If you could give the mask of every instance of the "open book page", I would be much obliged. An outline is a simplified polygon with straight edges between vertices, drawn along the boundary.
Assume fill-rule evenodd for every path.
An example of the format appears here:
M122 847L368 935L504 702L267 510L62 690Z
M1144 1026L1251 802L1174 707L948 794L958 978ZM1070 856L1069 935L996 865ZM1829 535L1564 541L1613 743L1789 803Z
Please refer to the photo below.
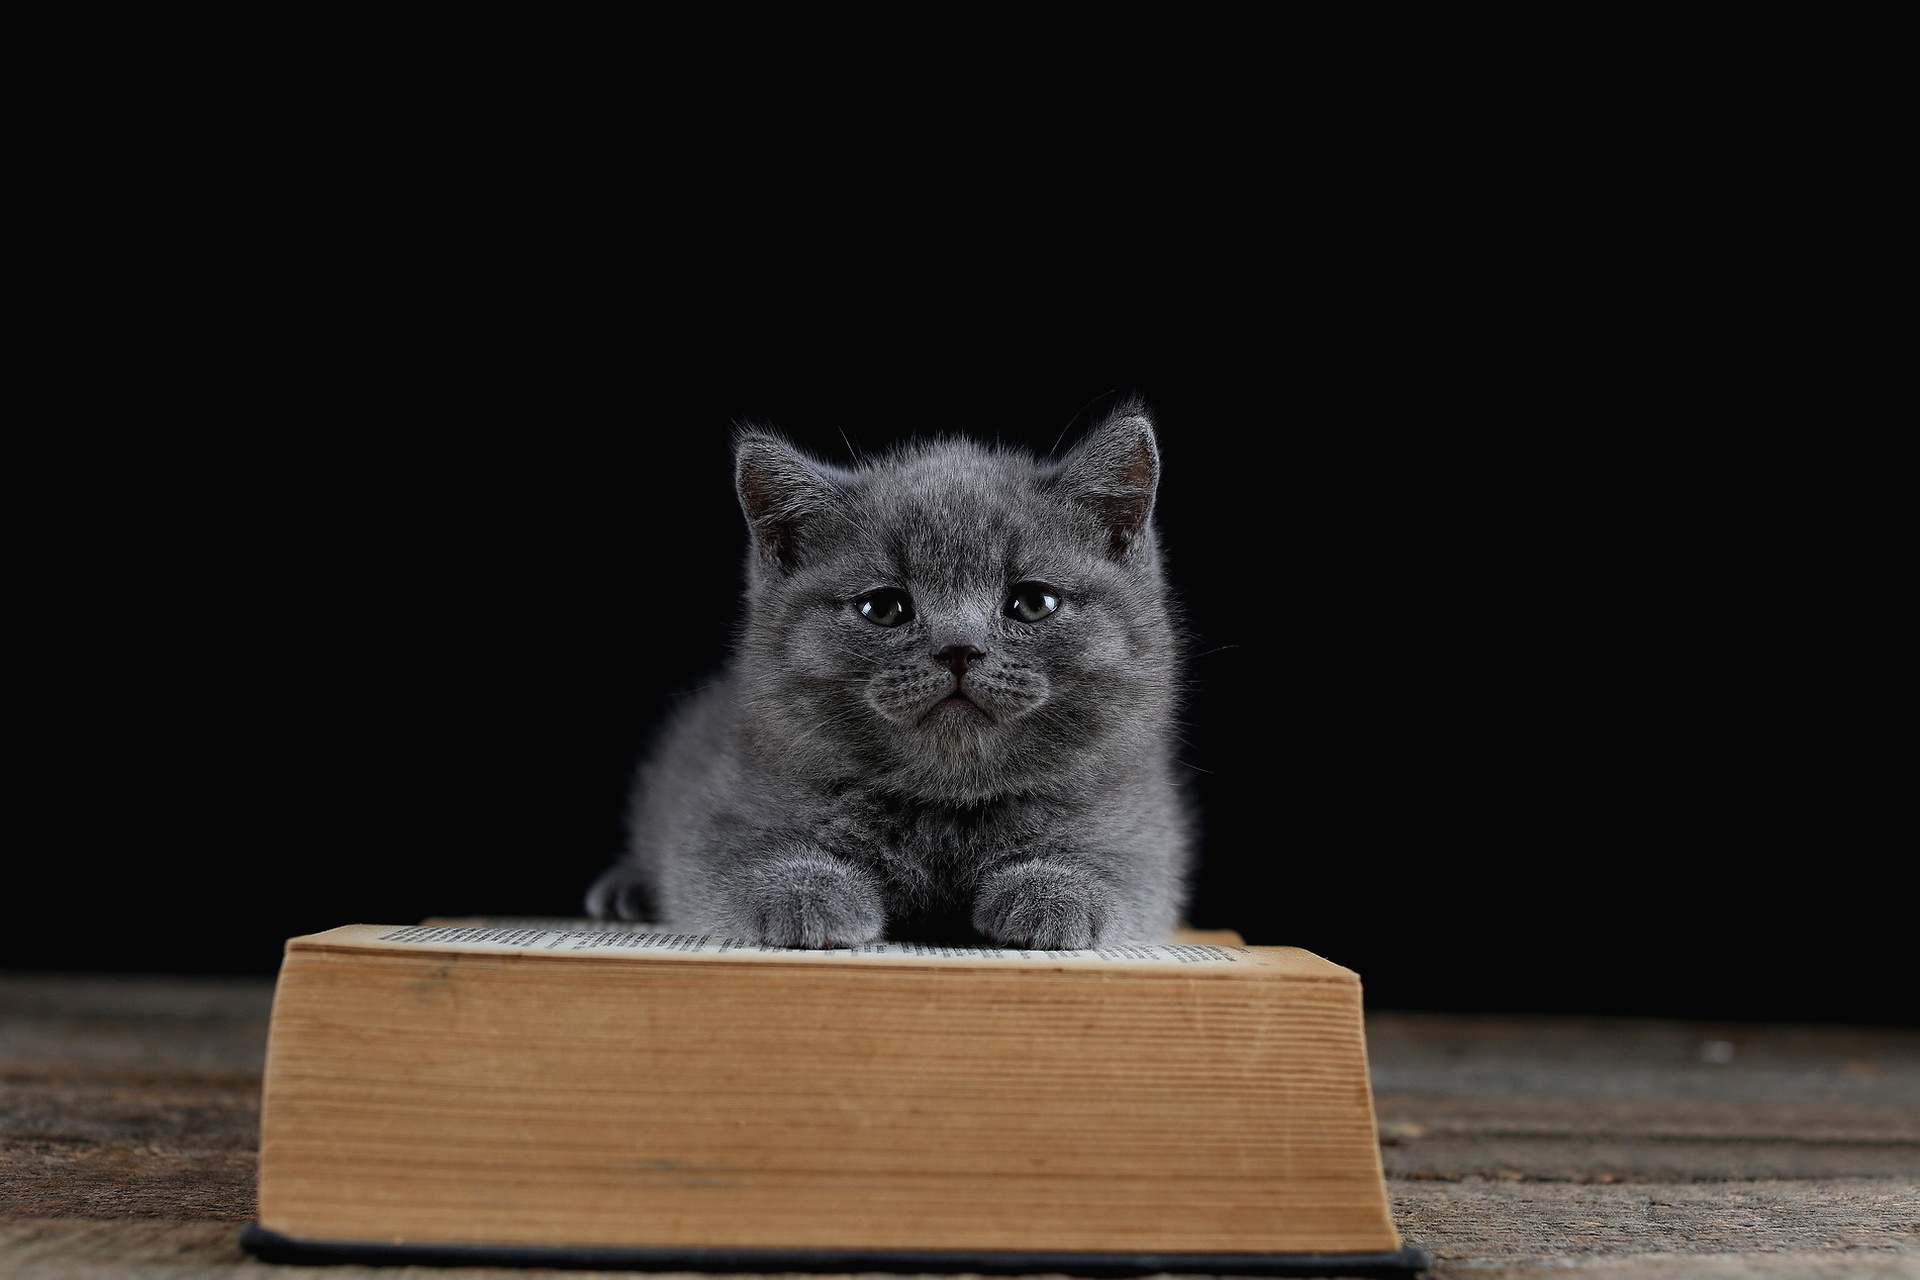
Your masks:
M676 932L649 925L556 918L490 918L469 923L451 918L412 925L349 925L297 940L312 945L526 954L765 959L837 965L886 962L990 964L1098 965L1269 969L1296 956L1331 969L1339 968L1295 949L1183 943L1123 944L1080 950L1052 951L892 942L819 950L777 948L717 935Z

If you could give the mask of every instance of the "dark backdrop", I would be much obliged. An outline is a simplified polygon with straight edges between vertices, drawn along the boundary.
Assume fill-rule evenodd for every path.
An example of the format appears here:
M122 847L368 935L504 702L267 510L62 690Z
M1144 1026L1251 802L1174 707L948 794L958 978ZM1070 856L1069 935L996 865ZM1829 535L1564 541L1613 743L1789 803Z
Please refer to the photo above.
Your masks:
M1159 520L1196 651L1183 752L1206 824L1191 921L1314 950L1361 972L1374 1007L1911 1022L1906 907L1886 875L1903 858L1860 817L1884 774L1833 733L1797 639L1822 599L1780 541L1781 489L1755 497L1745 462L1764 447L1702 391L1727 365L1599 313L1544 305L1516 271L1493 302L1464 310L1465 275L1383 293L1333 280L1275 310L1251 310L1230 290L1173 301L1079 287L967 295L959 312L912 288L888 296L682 284L669 304L642 286L614 297L449 269L354 297L316 271L299 280L324 306L290 325L285 301L236 314L111 372L121 398L63 438L57 463L25 474L57 512L22 555L31 578L20 696L51 711L26 730L4 965L267 975L285 937L344 923L466 913L568 913L617 848L624 780L666 701L718 664L733 617L744 535L729 483L728 432L741 418L770 422L836 460L916 431L970 430L1050 450L1126 390L1157 409L1165 463Z

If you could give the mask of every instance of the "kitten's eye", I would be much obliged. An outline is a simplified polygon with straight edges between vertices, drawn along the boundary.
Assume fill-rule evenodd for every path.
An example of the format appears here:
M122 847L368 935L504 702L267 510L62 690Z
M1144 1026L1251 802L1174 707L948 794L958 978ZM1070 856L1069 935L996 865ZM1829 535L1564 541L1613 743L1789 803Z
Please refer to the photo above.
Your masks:
M1032 623L1040 621L1057 610L1060 604L1060 596L1054 588L1039 582L1027 582L1015 585L1004 610L1008 616L1024 622Z
M879 626L890 627L898 626L912 619L914 612L910 598L905 592L891 588L883 588L868 593L856 599L858 610L867 620Z

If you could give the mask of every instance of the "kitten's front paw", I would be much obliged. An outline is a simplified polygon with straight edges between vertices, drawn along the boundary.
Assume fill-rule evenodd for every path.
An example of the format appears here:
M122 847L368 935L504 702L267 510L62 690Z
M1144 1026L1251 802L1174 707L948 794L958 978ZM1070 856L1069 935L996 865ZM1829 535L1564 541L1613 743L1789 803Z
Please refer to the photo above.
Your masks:
M650 889L644 881L638 868L628 863L619 863L608 869L593 883L586 897L587 914L597 920L648 921L654 919Z
M854 946L877 940L884 928L885 916L879 893L869 878L859 870L826 857L796 856L770 861L757 867L746 894L747 923L754 939L766 945L815 949Z
M1098 878L1081 867L1039 860L1013 864L994 873L983 884L975 900L973 923L978 931L1003 946L1047 950L1080 949L1095 945L1112 915L1106 903L1111 890Z

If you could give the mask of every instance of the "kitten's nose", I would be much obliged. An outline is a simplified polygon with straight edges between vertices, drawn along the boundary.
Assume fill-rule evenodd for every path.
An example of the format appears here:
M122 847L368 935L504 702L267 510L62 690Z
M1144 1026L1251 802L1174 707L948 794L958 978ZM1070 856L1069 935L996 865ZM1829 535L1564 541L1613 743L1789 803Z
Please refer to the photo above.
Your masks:
M935 661L945 666L956 676L965 674L971 662L985 656L986 651L967 643L955 643L946 646L934 652L933 656Z

